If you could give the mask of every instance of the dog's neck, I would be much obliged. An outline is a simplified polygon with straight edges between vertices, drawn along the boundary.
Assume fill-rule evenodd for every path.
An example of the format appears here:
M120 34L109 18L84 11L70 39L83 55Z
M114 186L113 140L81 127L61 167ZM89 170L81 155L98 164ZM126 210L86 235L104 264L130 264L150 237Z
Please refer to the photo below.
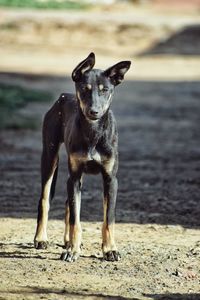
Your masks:
M78 116L78 121L80 125L80 129L83 137L89 148L95 148L96 145L103 135L104 132L108 125L108 118L109 108L106 112L101 118L95 121L88 120L84 115L81 109L79 107L77 118Z

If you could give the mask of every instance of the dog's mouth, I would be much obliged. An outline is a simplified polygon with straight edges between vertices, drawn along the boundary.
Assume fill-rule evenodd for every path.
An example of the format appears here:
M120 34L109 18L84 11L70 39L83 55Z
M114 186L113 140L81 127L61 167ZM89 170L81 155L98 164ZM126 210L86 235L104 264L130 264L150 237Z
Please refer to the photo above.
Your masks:
M88 114L87 113L86 118L90 121L97 121L101 118L98 116L92 116Z
M98 111L94 111L93 109L89 109L85 112L87 113L85 114L87 119L91 121L96 121L100 119L101 117L101 113Z

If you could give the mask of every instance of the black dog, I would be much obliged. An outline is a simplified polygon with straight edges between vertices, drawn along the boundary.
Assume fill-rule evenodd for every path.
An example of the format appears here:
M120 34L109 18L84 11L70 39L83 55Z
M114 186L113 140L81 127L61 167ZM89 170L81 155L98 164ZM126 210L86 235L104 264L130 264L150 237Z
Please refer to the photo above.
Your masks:
M67 182L68 198L66 205L66 215L65 220L66 226L64 240L67 251L61 255L61 259L68 261L75 261L80 254L81 238L80 212L82 177L83 173L87 173L96 174L100 172L103 176L104 190L104 220L102 230L102 247L104 259L111 261L115 261L120 259L120 255L115 244L114 235L115 210L117 191L117 182L116 175L118 167L118 138L115 119L110 108L115 86L119 84L130 67L131 61L123 61L111 67L105 71L93 68L95 64L95 56L92 52L88 57L77 66L72 73L72 78L75 82L76 92L76 96L71 94L62 94L53 106L47 113L44 119L43 128L43 151L41 161L41 172L42 190L38 208L37 228L34 241L36 249L45 249L47 246L47 225L49 205L49 199L54 196L58 165L58 153L61 143L65 143L66 148L68 155L69 178Z

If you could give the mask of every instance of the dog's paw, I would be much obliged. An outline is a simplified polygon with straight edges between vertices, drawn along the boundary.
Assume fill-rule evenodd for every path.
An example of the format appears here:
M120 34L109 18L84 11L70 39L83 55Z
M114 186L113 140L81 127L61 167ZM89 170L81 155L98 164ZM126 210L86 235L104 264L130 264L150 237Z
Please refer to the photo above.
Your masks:
M67 262L75 262L78 258L80 254L78 252L74 251L72 251L68 250L68 251L63 252L61 255L60 259Z
M119 252L114 250L110 250L112 251L104 252L103 255L103 259L107 261L119 261L121 258L121 256Z
M34 241L35 248L39 250L40 249L47 249L48 247L48 242L46 241Z

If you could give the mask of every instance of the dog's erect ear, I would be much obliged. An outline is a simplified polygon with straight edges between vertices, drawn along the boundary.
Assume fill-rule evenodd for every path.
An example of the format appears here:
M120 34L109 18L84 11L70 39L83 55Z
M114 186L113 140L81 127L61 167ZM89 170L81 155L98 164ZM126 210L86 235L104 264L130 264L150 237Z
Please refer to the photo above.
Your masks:
M125 73L129 70L131 63L130 61L123 61L118 63L104 71L104 74L108 77L110 78L112 84L116 86L117 85L121 83L121 82L124 78Z
M90 53L88 57L80 63L78 65L73 71L72 74L72 78L74 82L79 81L84 72L85 72L92 69L94 67L95 63L95 55L92 51L92 53Z

